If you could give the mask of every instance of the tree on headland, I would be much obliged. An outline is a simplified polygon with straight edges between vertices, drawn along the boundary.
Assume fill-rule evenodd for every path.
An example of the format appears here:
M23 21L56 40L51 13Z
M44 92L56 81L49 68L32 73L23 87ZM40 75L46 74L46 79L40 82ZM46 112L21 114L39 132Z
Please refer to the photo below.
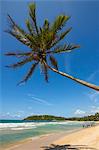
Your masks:
M29 4L29 16L30 18L26 20L26 27L27 25L28 32L23 29L17 25L11 17L12 16L8 15L10 25L10 29L6 31L8 33L14 37L19 41L24 44L30 49L29 51L25 51L11 52L6 53L7 56L13 56L18 58L20 60L16 63L8 66L6 67L17 68L18 68L23 66L28 63L32 63L31 64L30 68L23 80L18 83L20 84L27 81L32 75L37 66L40 65L42 72L44 73L45 79L48 83L48 70L54 71L55 72L63 76L73 80L79 83L95 90L99 91L99 86L97 86L93 84L87 82L74 77L66 73L59 71L58 66L57 60L54 58L55 54L59 54L72 51L75 49L80 47L79 45L69 44L62 44L64 45L59 44L67 35L71 30L73 28L69 28L63 31L62 30L65 26L70 17L65 15L61 15L57 16L54 22L50 24L48 20L46 18L42 27L39 27L37 23L36 14L36 7L34 3L30 3L32 4Z

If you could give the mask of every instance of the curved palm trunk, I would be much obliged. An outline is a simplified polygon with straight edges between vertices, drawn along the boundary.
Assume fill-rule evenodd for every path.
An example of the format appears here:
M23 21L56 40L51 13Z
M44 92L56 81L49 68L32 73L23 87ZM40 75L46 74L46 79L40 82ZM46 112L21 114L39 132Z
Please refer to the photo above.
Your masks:
M70 79L74 80L74 81L86 86L93 89L97 91L99 91L99 86L97 86L93 84L87 82L79 79L67 74L57 70L51 67L46 64L49 69L57 73Z

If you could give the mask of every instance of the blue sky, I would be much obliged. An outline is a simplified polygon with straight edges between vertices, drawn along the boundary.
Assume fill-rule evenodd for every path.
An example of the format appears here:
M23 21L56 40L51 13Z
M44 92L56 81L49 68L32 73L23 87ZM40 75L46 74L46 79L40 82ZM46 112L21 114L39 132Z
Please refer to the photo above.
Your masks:
M25 29L25 21L28 16L28 5L30 1L8 1L0 1L1 10L0 17L1 26L0 31L1 46L0 48L2 56L1 59L1 72L0 77L1 87L0 101L1 105L0 114L0 118L22 118L29 115L34 114L51 114L55 115L68 117L73 116L80 116L94 113L99 110L99 92L96 92L86 87L76 83L75 82L49 71L49 83L46 83L43 78L42 74L40 74L39 67L35 72L33 76L25 85L17 86L16 85L23 77L28 70L28 66L15 70L5 68L4 66L12 63L16 61L12 58L4 56L4 53L11 51L22 50L27 50L27 48L11 36L4 32L5 29L8 29L7 14L10 14L13 18L19 25ZM55 57L59 60L59 66L60 70L68 73L74 76L92 83L99 85L99 32L99 1L63 1L41 1L36 1L37 11L37 18L39 25L43 25L43 21L46 17L51 23L55 18L56 16L62 13L71 16L71 18L68 22L67 27L71 27L73 28L71 32L63 42L65 43L65 41L72 43L79 44L81 48L70 53L60 55Z

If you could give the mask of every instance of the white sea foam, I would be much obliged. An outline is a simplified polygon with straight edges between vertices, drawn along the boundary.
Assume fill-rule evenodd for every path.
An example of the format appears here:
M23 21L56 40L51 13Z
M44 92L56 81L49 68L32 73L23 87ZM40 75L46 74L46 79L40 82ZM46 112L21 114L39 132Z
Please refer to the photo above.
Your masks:
M33 129L37 127L22 127L24 128L20 127L22 128L19 127L17 128L11 128L11 130L22 130L29 129Z
M11 128L20 128L25 127L23 128L30 127L35 127L35 124L33 123L0 123L0 129Z
M22 130L35 128L39 126L52 125L70 125L77 124L77 122L69 122L65 121L67 122L38 122L40 123L36 122L32 122L20 123L0 123L0 130L10 129L13 130Z

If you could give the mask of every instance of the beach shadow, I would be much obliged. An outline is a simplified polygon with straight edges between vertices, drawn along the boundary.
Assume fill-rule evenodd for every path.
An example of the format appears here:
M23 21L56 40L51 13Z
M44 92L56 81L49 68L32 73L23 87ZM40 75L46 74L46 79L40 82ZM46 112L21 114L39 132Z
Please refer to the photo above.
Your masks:
M63 145L57 145L51 144L50 146L46 146L42 147L43 149L44 150L97 150L97 149L90 147L86 145L69 145L71 144Z

